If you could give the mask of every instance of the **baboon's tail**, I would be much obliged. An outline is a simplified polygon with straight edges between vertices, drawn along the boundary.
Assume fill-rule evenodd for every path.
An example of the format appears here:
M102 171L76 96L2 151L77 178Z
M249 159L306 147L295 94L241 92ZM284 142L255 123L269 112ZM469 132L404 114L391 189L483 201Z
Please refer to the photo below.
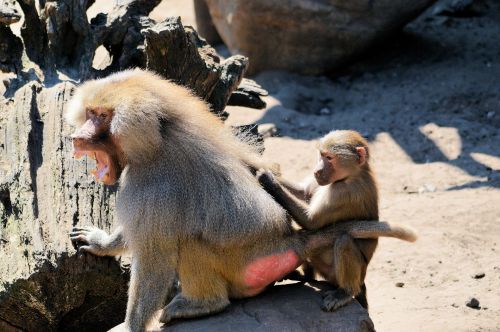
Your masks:
M398 224L385 222L363 221L352 221L347 222L342 222L340 226L349 234L354 238L366 239L367 238L390 237L398 238L405 241L412 242L416 241L417 237L416 232L410 227Z
M332 245L333 238L335 238L347 233L354 238L363 239L376 239L380 237L392 237L411 242L416 241L417 237L416 233L411 227L385 222L373 221L368 221L350 221L336 222L319 230L304 230L300 232L305 236L305 251L307 252L317 250Z

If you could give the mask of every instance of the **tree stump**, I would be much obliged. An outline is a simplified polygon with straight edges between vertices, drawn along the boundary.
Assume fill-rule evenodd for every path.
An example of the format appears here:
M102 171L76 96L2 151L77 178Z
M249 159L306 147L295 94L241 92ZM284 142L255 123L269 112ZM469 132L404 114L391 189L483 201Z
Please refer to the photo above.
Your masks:
M90 174L94 161L73 159L69 128L63 122L62 113L77 83L131 67L147 68L191 89L210 104L214 113L224 117L224 109L233 91L237 89L248 64L247 58L237 55L222 61L216 53L192 28L183 26L179 17L156 23L147 16L161 0L120 1L110 13L99 14L89 22L86 13L93 0L43 0L38 11L34 0L20 0L21 16L12 1L5 0L0 8L0 71L16 74L8 83L4 99L0 103L0 331L104 331L124 320L128 272L114 258L77 257L68 235L74 225L92 225L110 231L114 224L115 188L98 185ZM102 45L112 57L109 66L97 69L92 66L96 50ZM13 33L8 25L20 20L22 15L24 19L20 38Z

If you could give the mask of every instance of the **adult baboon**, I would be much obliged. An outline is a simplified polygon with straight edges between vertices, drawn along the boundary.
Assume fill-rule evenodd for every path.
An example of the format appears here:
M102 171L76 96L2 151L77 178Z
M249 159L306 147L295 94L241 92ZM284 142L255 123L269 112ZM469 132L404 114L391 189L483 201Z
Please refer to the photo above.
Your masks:
M252 296L262 291L266 286L290 272L302 263L308 249L331 242L333 233L321 232L315 234L297 233L292 230L285 211L260 186L248 166L257 169L262 166L250 147L236 139L217 117L210 113L206 104L194 96L186 89L144 70L130 70L86 83L78 88L66 115L67 121L78 128L72 137L76 156L87 155L96 159L97 167L94 173L97 179L107 184L119 183L116 210L120 226L111 236L99 229L75 228L71 235L72 240L79 244L79 250L99 255L117 255L127 248L132 254L131 277L125 327L132 331L143 331L156 311L161 307L178 275L182 291L165 307L160 320L165 323L175 318L195 317L223 310L229 303L228 298ZM321 241L325 235L329 241Z

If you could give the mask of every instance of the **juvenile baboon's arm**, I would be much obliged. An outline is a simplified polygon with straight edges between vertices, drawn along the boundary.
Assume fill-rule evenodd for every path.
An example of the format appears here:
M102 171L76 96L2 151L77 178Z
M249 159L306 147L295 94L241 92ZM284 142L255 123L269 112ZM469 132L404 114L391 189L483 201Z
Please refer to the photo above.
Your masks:
M287 180L283 178L279 178L275 180L278 182L285 188L293 195L297 198L303 201L306 201L310 199L310 195L307 191L304 185L300 183L295 183Z
M300 226L307 229L310 221L307 211L308 207L306 203L285 190L284 186L274 178L274 177L269 171L258 173L257 178L259 182L268 193L285 209Z
M72 241L76 246L79 252L88 252L98 256L118 256L128 249L127 248L122 233L122 228L118 227L110 236L105 231L95 228L82 227L84 228L75 227L70 234L70 237Z

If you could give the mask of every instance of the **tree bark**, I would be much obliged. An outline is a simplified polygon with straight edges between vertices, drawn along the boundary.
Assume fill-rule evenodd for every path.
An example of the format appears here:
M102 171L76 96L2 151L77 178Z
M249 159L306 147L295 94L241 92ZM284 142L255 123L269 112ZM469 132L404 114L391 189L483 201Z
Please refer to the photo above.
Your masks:
M70 130L63 122L62 113L78 82L106 75L112 72L132 67L147 68L188 87L212 105L213 112L221 115L231 94L238 86L247 67L247 58L236 55L222 62L215 51L191 28L184 27L179 18L171 18L157 24L146 16L161 0L122 1L108 14L99 14L89 23L85 12L94 1L82 0L66 0L42 1L39 13L33 0L18 0L24 15L24 24L21 30L22 39L14 35L8 25L19 19L10 3L0 8L0 70L16 74L0 104L0 331L104 331L122 321L125 311L128 274L117 259L88 256L77 257L68 235L74 225L91 225L110 231L114 228L115 188L98 185L90 174L94 161L73 159L71 151ZM102 44L113 58L108 68L98 69L92 67L95 50Z

